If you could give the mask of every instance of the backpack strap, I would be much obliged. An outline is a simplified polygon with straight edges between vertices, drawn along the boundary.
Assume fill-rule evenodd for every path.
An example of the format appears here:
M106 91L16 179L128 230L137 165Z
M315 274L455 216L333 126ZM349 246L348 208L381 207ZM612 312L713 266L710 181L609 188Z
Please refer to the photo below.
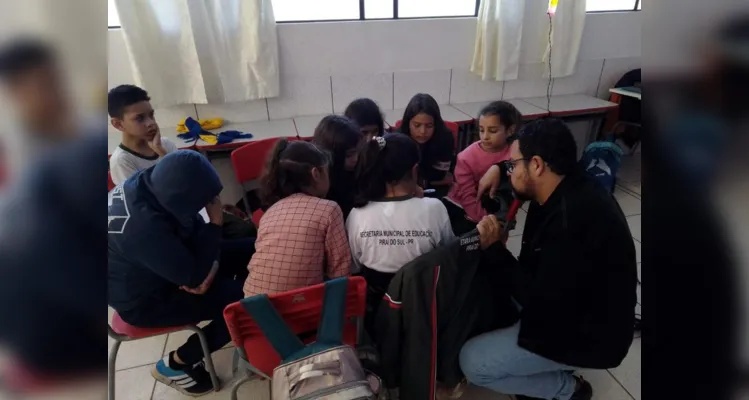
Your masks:
M348 284L348 278L343 277L331 280L326 282L324 287L323 308L320 324L318 329L317 342L325 344L334 344L339 345L343 343L343 333L346 299Z
M294 334L270 301L267 294L261 294L239 300L245 310L256 322L267 339L283 360L304 348L305 346L301 340Z

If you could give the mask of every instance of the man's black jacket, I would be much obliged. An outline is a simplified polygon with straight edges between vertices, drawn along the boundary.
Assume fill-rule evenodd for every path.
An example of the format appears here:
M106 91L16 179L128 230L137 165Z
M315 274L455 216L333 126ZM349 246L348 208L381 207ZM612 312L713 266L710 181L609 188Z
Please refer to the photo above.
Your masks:
M532 202L529 208L522 238L522 247L514 273L513 297L522 305L520 329L518 343L521 347L552 360L575 367L599 369L617 367L626 355L632 342L636 300L637 272L635 248L627 221L616 200L584 171L580 170L565 177L543 205Z
M449 243L419 257L402 267L392 280L378 312L376 328L383 372L382 376L388 387L400 387L400 398L412 400L434 399L436 380L451 386L458 384L463 377L458 361L461 348L467 340L479 334L514 324L519 316L510 298L510 282L507 269L514 260L511 255L506 257L503 245L497 244L483 251L479 247L478 235L475 230Z

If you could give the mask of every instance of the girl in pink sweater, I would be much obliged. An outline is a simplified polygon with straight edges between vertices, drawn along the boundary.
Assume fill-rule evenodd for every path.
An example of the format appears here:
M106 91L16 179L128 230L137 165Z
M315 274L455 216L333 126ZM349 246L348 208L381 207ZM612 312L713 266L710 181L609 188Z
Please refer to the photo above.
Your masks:
M474 143L458 154L456 166L454 171L455 183L447 197L449 201L462 208L467 219L475 224L488 213L482 208L481 199L477 198L477 186L480 179L491 166L510 158L510 147L507 143L507 138L514 133L522 120L521 113L511 104L504 101L495 101L484 107L479 114L479 124L480 141Z

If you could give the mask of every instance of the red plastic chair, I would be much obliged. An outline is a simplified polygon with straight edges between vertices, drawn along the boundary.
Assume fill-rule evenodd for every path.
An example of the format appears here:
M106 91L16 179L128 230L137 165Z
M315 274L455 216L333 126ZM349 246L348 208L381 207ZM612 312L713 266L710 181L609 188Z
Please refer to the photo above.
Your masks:
M457 152L458 141L459 135L459 126L457 123L450 121L444 121L446 127L452 132L454 139L454 144ZM398 120L395 124L395 128L398 129L402 124L402 120Z
M113 181L112 178L111 173L112 172L108 171L108 191L110 191L116 186Z
M197 325L188 325L175 327L161 328L141 328L133 326L122 320L118 313L115 312L112 318L112 323L108 327L108 336L115 341L111 348L109 357L108 382L109 400L115 400L115 381L116 359L120 344L124 341L132 341L160 335L175 332L186 330L192 331L198 335L205 358L206 369L210 375L213 387L216 392L220 390L219 381L214 367L207 341L203 332Z
M280 138L271 138L250 142L231 152L231 160L236 180L243 187L243 200L248 214L252 212L247 195L248 191L259 189L259 184L258 180L261 175L268 155L276 143ZM287 137L289 141L299 140L295 137ZM253 223L254 221L254 214L253 212Z
M236 302L227 306L224 311L224 317L233 341L241 358L241 364L250 371L270 380L274 370L282 361L251 316L247 314L240 302ZM316 331L321 317L324 291L324 283L269 296L270 301L294 333L298 334ZM344 328L344 343L351 346L358 345L366 304L366 283L363 277L349 277L345 315L347 321ZM247 376L235 384L232 390L231 400L236 400L239 387L253 377ZM310 343L316 339L312 335L304 343Z

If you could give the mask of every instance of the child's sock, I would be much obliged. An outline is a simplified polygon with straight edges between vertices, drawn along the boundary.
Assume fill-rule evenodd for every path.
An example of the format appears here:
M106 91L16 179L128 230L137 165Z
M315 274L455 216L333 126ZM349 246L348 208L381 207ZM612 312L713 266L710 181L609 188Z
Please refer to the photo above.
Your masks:
M176 361L174 357L177 351L173 351L169 353L168 360L168 367L174 370L181 370L185 368L186 366L185 364L181 364Z

